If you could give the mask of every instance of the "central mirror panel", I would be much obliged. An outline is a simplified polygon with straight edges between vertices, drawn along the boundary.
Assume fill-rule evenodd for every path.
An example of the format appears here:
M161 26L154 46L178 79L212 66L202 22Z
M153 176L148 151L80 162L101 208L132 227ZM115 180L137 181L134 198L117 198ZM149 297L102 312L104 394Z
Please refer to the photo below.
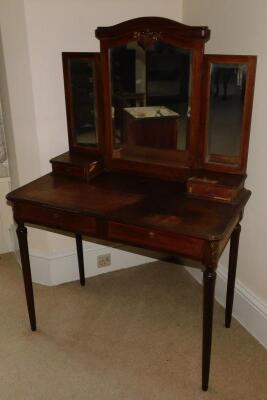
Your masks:
M156 42L148 47L143 46L134 41L118 47L111 48L109 52L112 111L113 147L116 153L123 149L138 148L164 150L186 150L187 146L191 105L192 67L192 50L178 48L162 42Z

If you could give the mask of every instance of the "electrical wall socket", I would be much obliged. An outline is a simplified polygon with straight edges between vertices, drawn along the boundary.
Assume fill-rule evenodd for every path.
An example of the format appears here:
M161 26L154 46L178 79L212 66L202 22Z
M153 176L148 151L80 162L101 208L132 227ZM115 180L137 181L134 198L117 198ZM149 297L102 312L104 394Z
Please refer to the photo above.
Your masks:
M107 253L109 254L98 255L97 258L97 267L99 268L106 267L110 265L111 265L111 254Z

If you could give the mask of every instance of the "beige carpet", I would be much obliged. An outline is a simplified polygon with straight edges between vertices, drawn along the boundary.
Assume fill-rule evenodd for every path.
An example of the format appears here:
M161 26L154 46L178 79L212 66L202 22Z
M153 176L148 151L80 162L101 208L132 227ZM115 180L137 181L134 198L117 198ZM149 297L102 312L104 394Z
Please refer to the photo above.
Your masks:
M229 400L263 400L267 398L267 351L234 320L231 330L223 328L224 312L218 304L215 309L213 352L209 392L203 393L200 388L201 376L201 325L202 293L201 288L183 269L170 264L156 263L111 273L89 279L83 289L76 282L52 288L34 285L37 315L38 332L32 333L29 328L20 269L11 253L0 257L0 358L0 400L67 400L71 399L82 400L190 400L212 399Z

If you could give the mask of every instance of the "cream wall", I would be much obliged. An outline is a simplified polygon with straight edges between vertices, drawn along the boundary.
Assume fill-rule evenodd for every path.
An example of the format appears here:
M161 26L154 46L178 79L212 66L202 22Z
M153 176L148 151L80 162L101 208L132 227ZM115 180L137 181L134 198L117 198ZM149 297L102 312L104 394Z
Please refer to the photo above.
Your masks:
M114 24L126 19L153 14L181 20L182 0L168 0L164 2L156 2L152 0L135 1L127 0L49 0L25 0L25 8L28 39L36 117L36 132L39 140L41 169L42 174L50 170L49 159L68 149L67 134L61 56L61 51L99 51L99 41L95 38L94 31L96 27Z
M7 145L12 187L16 187L40 176L40 156L38 138L36 134L36 130L35 107L32 86L32 82L27 33L26 28L24 4L22 0L2 0L0 3L0 94L2 103L3 115ZM41 248L47 250L47 244L46 235L43 231L29 230L30 241L35 248Z
M18 185L36 177L39 171L39 156L38 151L30 151L33 149L37 150L38 148L35 130L35 122L33 98L26 29L23 2L20 0L0 1L0 26L1 32L0 75L1 95L7 144L8 145L12 179L14 185Z
M183 7L183 22L189 24L208 25L211 30L211 38L206 47L206 53L237 54L250 54L258 56L258 60L250 145L248 165L248 177L246 185L253 193L245 212L245 216L242 226L239 260L237 276L240 282L267 304L267 264L266 260L267 220L267 164L266 160L267 142L266 128L267 124L267 86L266 82L267 60L267 31L266 27L267 15L267 0L237 0L233 1L229 0L185 0ZM225 253L222 261L226 266L227 260Z
M97 26L114 24L130 18L154 15L180 20L182 16L182 0L168 0L156 3L152 0L112 0L1 0L0 5L0 23L2 34L1 81L0 92L3 102L8 151L11 167L13 187L26 183L39 176L51 171L49 159L67 150L68 146L61 55L62 51L99 51L99 42L94 36L94 31ZM75 244L73 239L39 230L29 229L29 241L31 254L37 257L56 257L74 251ZM35 259L32 259L32 267L35 268Z
M130 18L154 15L167 17L181 20L182 10L182 0L168 0L163 3L150 0L139 1L123 0L45 0L25 0L25 12L33 93L34 99L36 128L35 133L38 139L39 146L40 168L41 175L51 171L49 159L67 150L68 146L64 92L61 57L61 51L99 51L99 41L95 38L94 31L97 26L111 25ZM73 240L57 235L48 234L49 248L52 253L69 250L74 248Z

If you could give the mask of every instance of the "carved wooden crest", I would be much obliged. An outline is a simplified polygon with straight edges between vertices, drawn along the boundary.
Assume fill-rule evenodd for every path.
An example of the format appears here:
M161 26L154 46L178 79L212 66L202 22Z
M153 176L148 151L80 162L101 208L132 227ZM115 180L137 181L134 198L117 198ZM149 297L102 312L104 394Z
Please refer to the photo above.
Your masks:
M134 38L142 48L146 49L150 47L156 42L160 40L162 36L162 32L158 32L150 31L150 29L148 28L144 31L138 31L134 32L133 36Z

